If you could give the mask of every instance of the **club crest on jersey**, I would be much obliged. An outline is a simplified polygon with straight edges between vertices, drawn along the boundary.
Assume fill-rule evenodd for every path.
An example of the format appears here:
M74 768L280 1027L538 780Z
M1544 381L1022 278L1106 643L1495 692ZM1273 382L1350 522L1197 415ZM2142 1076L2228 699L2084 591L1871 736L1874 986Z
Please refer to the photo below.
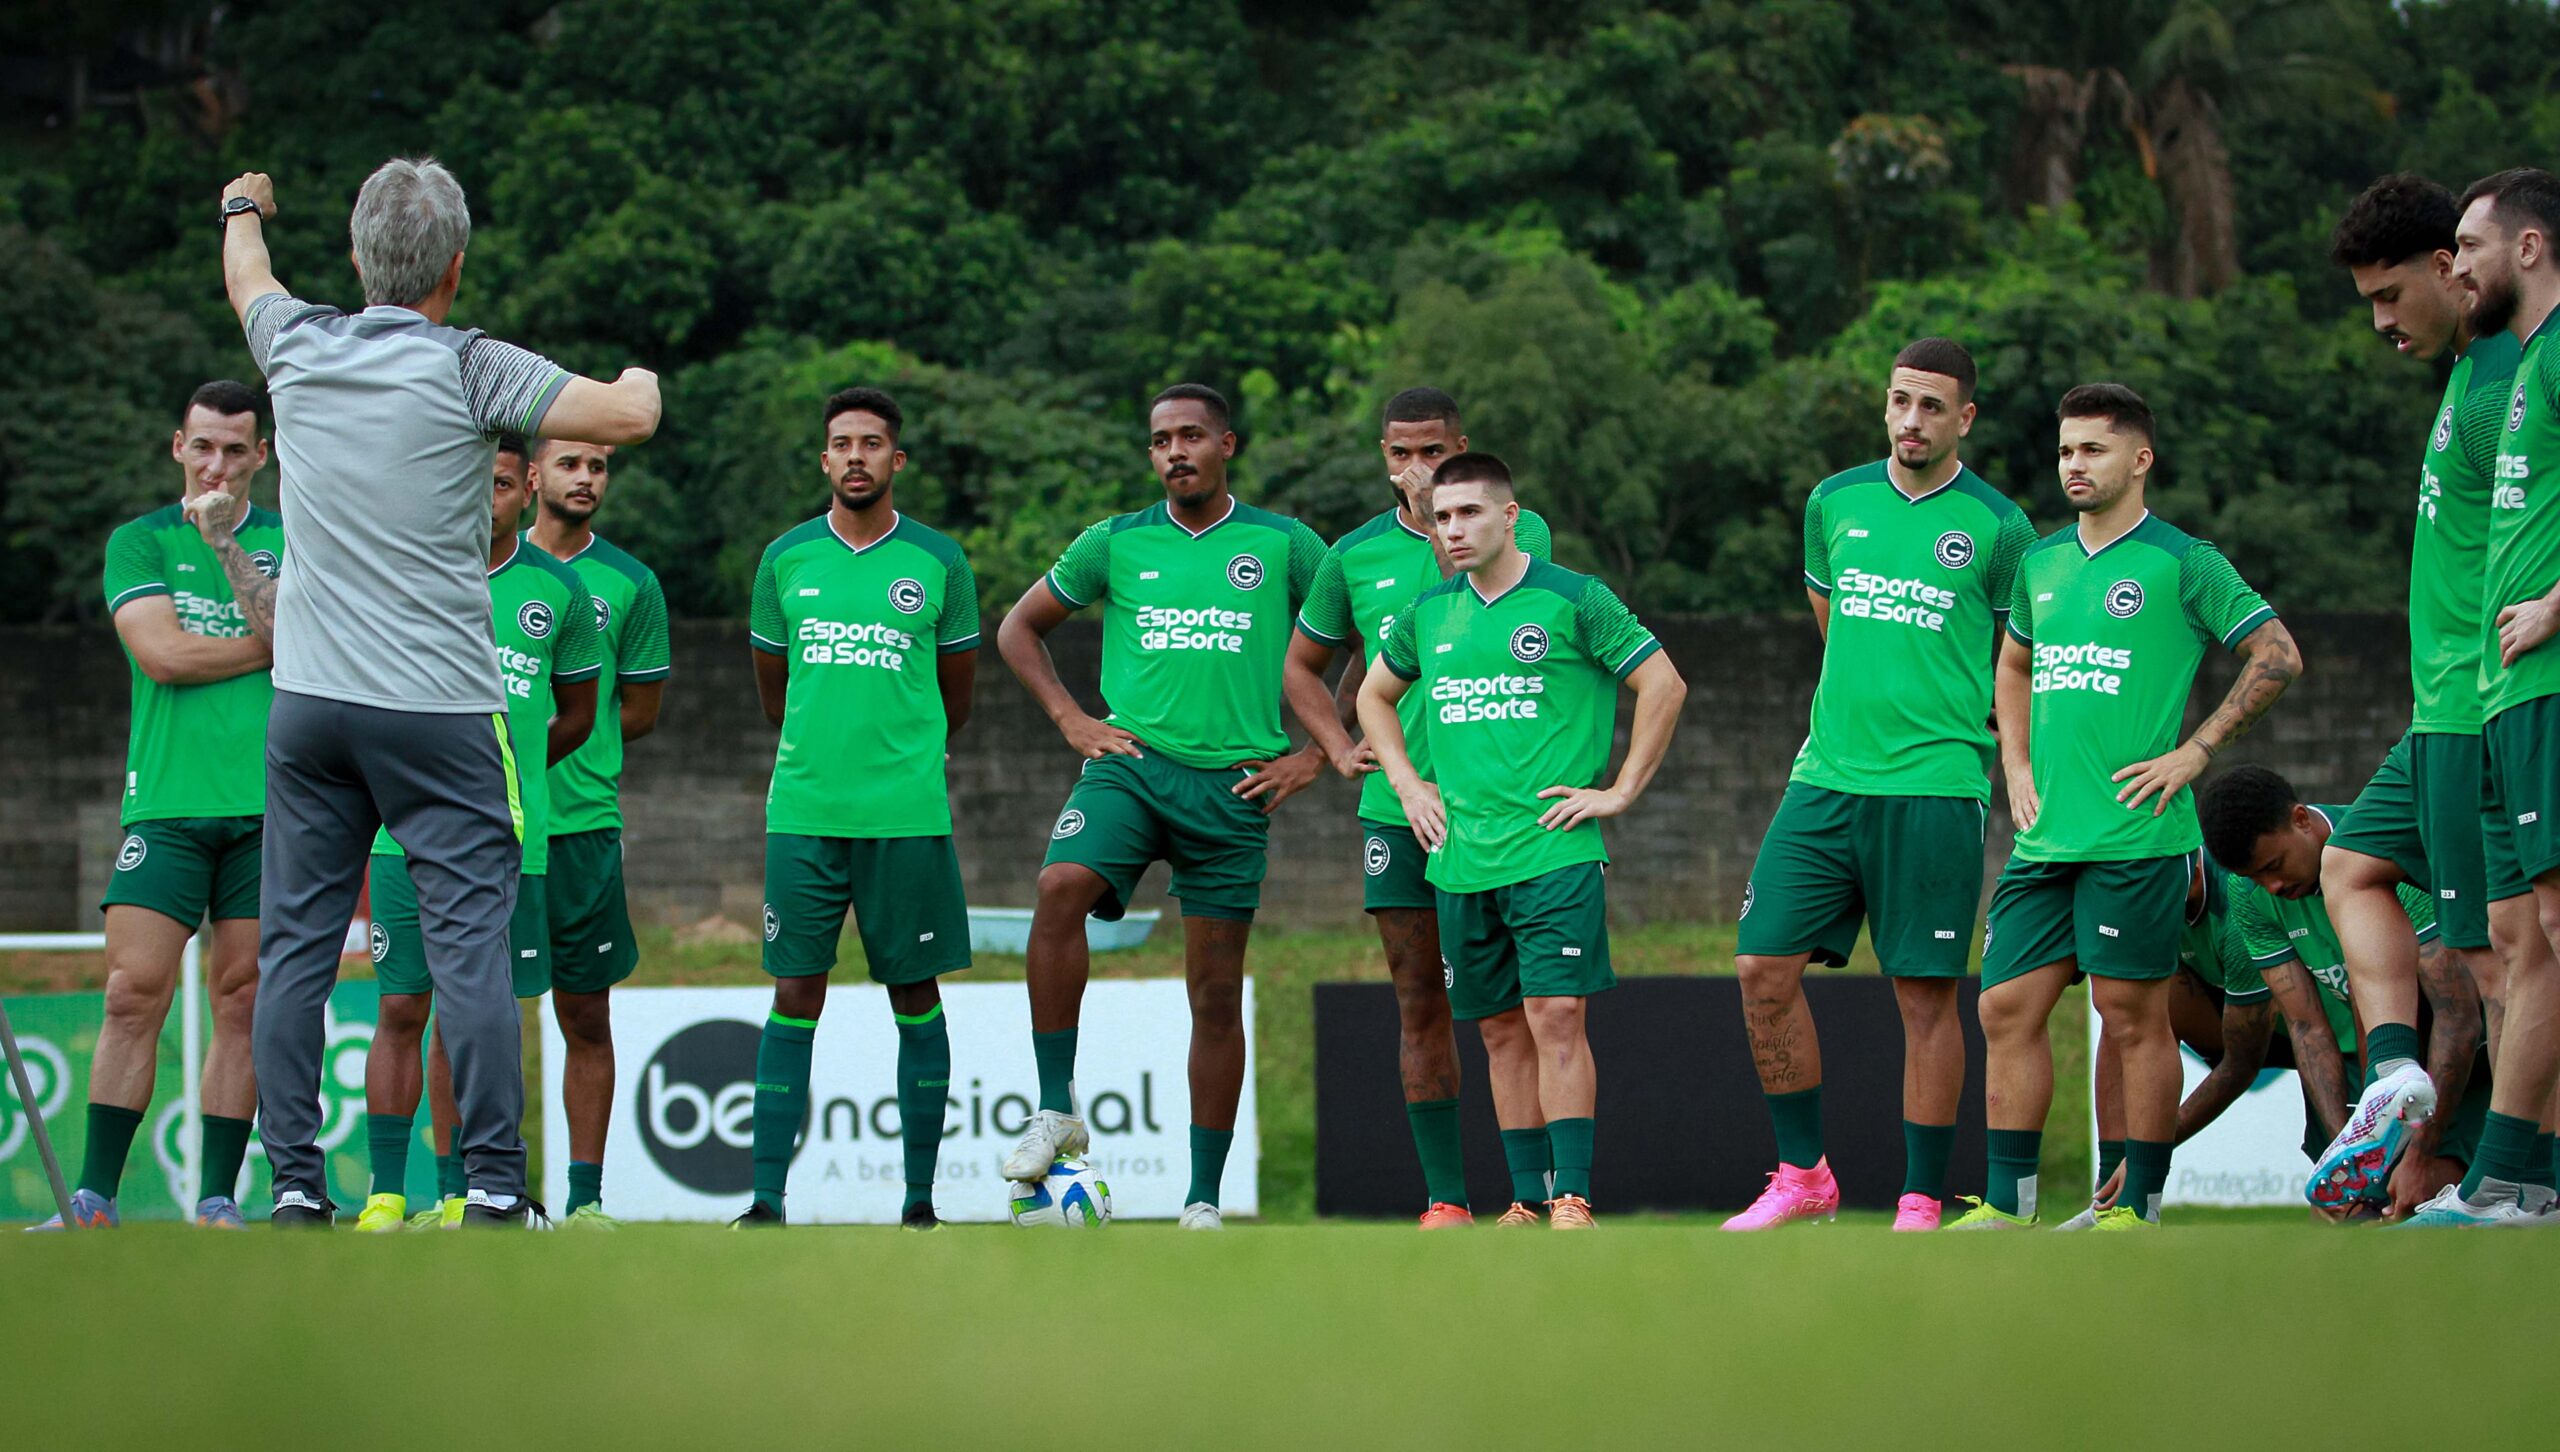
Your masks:
M1227 569L1227 576L1233 586L1242 590L1253 590L1261 585L1265 577L1265 569L1261 560L1253 554L1241 554L1231 559Z
M262 549L249 554L250 561L260 574L269 579L277 579L280 574L280 561L277 555L271 551Z
M2526 409L2527 392L2525 384L2520 379L2513 394L2511 407L2507 422L2507 428L2509 432L2519 431L2524 418Z
M2144 594L2139 582L2124 579L2109 587L2104 599L2104 607L2108 614L2119 619L2129 619L2139 612L2144 602Z
M518 625L523 634L531 639L539 640L549 637L554 623L551 608L542 601L527 601L519 610Z
M1080 810L1070 809L1062 814L1055 824L1052 834L1053 840L1065 839L1077 834L1084 828L1086 821L1084 814Z
M2454 411L2449 403L2441 411L2431 442L2431 450L2441 452L2447 448L2451 442Z
M1363 866L1367 876L1374 877L1382 875L1391 863L1391 845L1379 835L1369 835L1365 841Z
M594 609L596 627L600 634L606 630L610 624L611 612L608 601L600 595L591 597Z
M1542 660L1549 651L1549 636L1544 627L1534 623L1521 625L1513 633L1509 642L1509 648L1515 659L1523 663L1535 663Z
M772 942L778 939L780 927L779 918L771 904L767 903L763 907L762 923L763 933L765 941Z
M888 591L888 600L900 613L912 615L917 613L926 605L927 597L925 589L921 582L912 578L901 578L891 584Z
M1971 563L1975 556L1974 542L1968 534L1960 531L1949 531L1938 538L1935 545L1935 557L1940 564L1949 569L1963 569Z
M378 965L386 960L390 947L390 939L387 930L378 920L368 925L368 952L371 961Z
M137 833L127 837L121 845L116 861L117 871L129 871L139 866L147 857L147 844Z

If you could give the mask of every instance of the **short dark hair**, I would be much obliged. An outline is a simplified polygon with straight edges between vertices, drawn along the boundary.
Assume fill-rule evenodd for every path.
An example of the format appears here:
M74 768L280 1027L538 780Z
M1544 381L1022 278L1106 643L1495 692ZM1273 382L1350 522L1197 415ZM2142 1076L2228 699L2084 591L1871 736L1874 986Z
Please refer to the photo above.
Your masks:
M2458 209L2465 212L2481 197L2493 198L2493 212L2502 226L2512 228L2522 225L2540 230L2552 241L2560 244L2560 178L2540 168L2518 167L2496 172L2473 183L2461 196Z
M2255 858L2258 840L2285 827L2300 799L2289 780L2267 767L2252 764L2233 767L2217 776L2204 790L2197 805L2205 849L2218 863L2242 872Z
M895 399L882 390L864 385L842 389L826 399L822 421L822 433L832 427L833 421L844 413L858 411L872 414L887 423L893 444L898 438L903 428L903 414Z
M1386 401L1382 423L1445 422L1453 431L1461 425L1458 405L1452 396L1436 387L1418 386L1401 390Z
M509 454L517 456L521 461L531 462L534 457L527 439L524 435L513 432L503 432L498 435L495 452L502 455Z
M2372 265L2395 266L2415 257L2456 250L2456 233L2462 210L2449 188L2412 172L2398 172L2378 178L2354 199L2333 230L2330 253L2333 264L2347 269Z
M1431 481L1434 486L1449 484L1480 483L1506 491L1513 489L1512 475L1504 461L1490 452L1470 451L1450 456L1438 465Z
M1177 383L1166 388L1150 399L1150 411L1168 402L1181 401L1193 401L1202 404L1221 431L1229 428L1231 412L1226 399L1214 388L1199 383Z
M1977 381L1977 368L1970 354L1962 345L1943 337L1925 337L1907 344L1896 356L1893 366L1951 377L1957 382L1959 404L1971 402Z
M196 408L204 408L221 417L232 417L244 414L259 414L259 400L255 392L238 381L222 379L204 383L192 392L181 412L180 427Z
M2148 446L2156 441L2156 419L2150 407L2134 389L2118 383L2100 382L2078 385L2066 392L2057 408L2057 419L2105 418L2116 430L2137 433Z

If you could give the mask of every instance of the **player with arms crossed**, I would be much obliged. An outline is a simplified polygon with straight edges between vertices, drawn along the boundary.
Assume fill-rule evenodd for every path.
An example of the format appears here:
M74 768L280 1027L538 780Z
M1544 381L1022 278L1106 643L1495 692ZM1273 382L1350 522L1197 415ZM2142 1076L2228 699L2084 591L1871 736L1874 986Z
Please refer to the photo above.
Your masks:
M2442 1147L2448 1077L2469 1075L2474 1049L2448 1034L2441 1002L2422 1066L2418 1026L2422 990L2431 1003L2454 988L2421 980L2421 952L2395 890L2411 884L2431 890L2444 949L2477 986L2462 995L2500 1002L2504 976L2493 942L2481 816L2483 588L2497 446L2520 347L2508 331L2475 334L2454 265L2460 209L2450 191L2419 176L2383 176L2358 196L2336 228L2331 254L2371 306L2373 327L2410 358L2455 357L2423 454L2410 569L2409 618L2413 707L2410 728L2336 826L2321 860L2321 893L2337 931L2375 1074L2334 1141L2317 1154L2306 1194L2316 1206L2356 1203L2386 1186L2391 1215L2405 1215L2444 1183ZM2530 919L2530 892L2520 888L2513 910Z
M825 400L821 465L833 493L827 512L783 534L766 548L756 575L750 623L759 704L781 734L768 797L763 962L776 990L757 1056L752 1138L753 1202L735 1223L742 1227L783 1225L788 1171L809 1106L813 1041L849 909L855 916L871 978L885 986L899 1041L896 1070L904 1156L902 1226L920 1232L939 1228L932 1197L951 1078L951 1046L937 978L971 966L966 899L954 842L945 765L949 740L969 719L980 635L977 581L959 544L895 508L894 479L905 466L902 409L885 391L857 386Z
M268 457L253 392L228 380L204 384L188 399L170 446L182 473L182 500L119 526L107 543L104 588L113 623L131 663L132 705L120 849L103 903L108 973L105 1017L91 1061L86 1148L70 1211L80 1228L114 1227L122 1174L152 1096L160 1040L188 939L207 921L213 1033L199 1092L204 1107L195 1224L215 1228L241 1228L235 1190L256 1107L249 1039L257 976L257 925L264 786L259 764L271 691L269 646L244 620L212 541L228 542L267 579L275 574L284 549L280 519L247 503L251 482ZM35 1229L61 1228L59 1213Z
M1801 981L1809 960L1844 966L1862 919L1870 920L1878 958L1894 989L1906 1033L1902 1115L1907 1169L1893 1229L1931 1231L1939 1226L1965 1064L1956 987L1970 967L1994 746L1990 729L1992 669L2018 563L2036 538L2023 510L1959 461L1958 447L1974 421L1975 362L1951 339L1921 338L1895 357L1884 400L1889 456L1823 480L1806 502L1804 584L1826 647L1808 734L1753 868L1740 920L1737 962L1753 1059L1777 1133L1780 1165L1756 1202L1722 1228L1748 1232L1836 1214L1840 1191L1823 1151L1820 1047Z
M1388 626L1423 590L1451 574L1424 504L1433 469L1468 446L1454 399L1436 388L1403 389L1386 403L1380 446L1398 503L1337 540L1318 570L1289 648L1286 682L1293 711L1342 776L1359 779L1364 908L1376 922L1400 1013L1399 1065L1408 1116L1424 1175L1426 1203L1420 1226L1433 1229L1471 1225L1459 1129L1459 1070L1443 974L1435 894L1425 876L1426 856L1366 742L1355 745L1346 728L1356 725L1356 695ZM1547 1198L1544 1138L1525 1135L1507 1143L1516 1204L1536 1204ZM1407 749L1426 780L1432 771L1422 726L1429 712L1424 696L1408 695L1401 708ZM1551 534L1542 517L1523 509L1516 530L1519 548L1534 559L1552 558ZM1344 670L1339 690L1328 695L1322 677L1343 645L1353 645L1358 667Z
M545 764L558 763L585 741L594 724L601 659L592 599L576 572L520 539L517 527L529 498L525 441L512 435L501 438L493 471L488 583L496 650L508 703L506 730L528 769L532 743L543 742ZM355 1228L370 1234L403 1229L408 1158L421 1086L420 1044L426 1035L433 988L416 884L404 849L387 828L376 832L371 863L371 953L380 994L379 1015L366 1066L367 1134L373 1181ZM519 790L523 854L516 906L508 931L515 998L537 998L553 986L545 887L549 867L547 771L522 769ZM450 1061L439 1025L426 1075L440 1194L437 1223L458 1226L467 1207L463 1167L453 1139L458 1118Z
M1150 863L1167 859L1182 912L1193 1032L1190 1059L1190 1180L1179 1222L1184 1229L1221 1229L1219 1191L1247 1062L1240 1001L1246 948L1265 870L1269 813L1312 781L1324 764L1316 747L1289 754L1279 710L1290 620L1305 599L1326 547L1307 525L1236 501L1226 479L1236 444L1224 398L1201 384L1176 384L1151 402L1148 453L1165 490L1165 502L1089 526L1007 615L998 637L1006 661L1087 764L1054 828L1040 879L1026 963L1040 1103L1002 1171L1015 1182L1038 1181L1058 1156L1082 1154L1090 1142L1072 1090L1080 1006L1090 967L1083 918L1117 919ZM1045 638L1077 609L1105 605L1102 687L1112 713L1106 721L1087 715L1060 679Z
M2084 974L2123 1075L2127 1135L2124 1196L2099 1228L2153 1226L2170 1165L2182 1077L2167 1008L2194 851L2202 844L2188 787L2218 751L2255 723L2302 670L2292 636L2217 550L2150 515L2144 487L2154 460L2154 415L2133 389L2103 382L2072 388L2059 405L2058 471L2078 521L2042 539L2021 562L1995 686L2001 756L2018 838L1990 902L1979 1011L1986 1040L1987 1195L1950 1228L2010 1229L2036 1224L2037 1165L2054 1082L2048 1018L2075 974ZM2245 662L2226 698L2182 745L2177 732L2207 643L2237 650Z
M594 532L610 483L614 446L567 440L533 440L527 481L539 510L525 539L577 573L591 595L601 647L597 729L549 772L549 871L546 895L554 1010L566 1049L561 1083L569 1135L564 1227L613 1227L602 1208L602 1173L615 1085L609 990L635 971L638 953L627 905L619 785L625 747L654 731L671 665L666 606L658 579L648 567Z
M1601 581L1532 559L1517 547L1518 508L1508 467L1491 454L1461 453L1439 465L1428 503L1455 575L1425 592L1392 622L1359 694L1359 719L1429 858L1428 876L1437 893L1452 1014L1479 1025L1498 1122L1506 1137L1542 1138L1553 1174L1548 1224L1557 1229L1591 1229L1597 1073L1586 1035L1587 998L1614 986L1606 924L1605 847L1599 822L1631 807L1662 763L1687 687L1655 639ZM1417 687L1429 706L1422 727L1439 780L1423 780L1405 738L1400 702ZM1602 788L1621 681L1637 694L1630 746L1615 782ZM1532 1223L1535 1208L1522 1201L1503 1216L1504 1224Z

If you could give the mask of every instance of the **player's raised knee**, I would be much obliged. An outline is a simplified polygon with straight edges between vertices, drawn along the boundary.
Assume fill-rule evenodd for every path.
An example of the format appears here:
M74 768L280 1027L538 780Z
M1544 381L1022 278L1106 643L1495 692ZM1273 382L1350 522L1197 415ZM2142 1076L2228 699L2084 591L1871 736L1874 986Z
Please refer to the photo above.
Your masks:
M1747 954L1736 957L1737 975L1746 998L1786 997L1794 995L1800 985L1806 962L1804 958Z

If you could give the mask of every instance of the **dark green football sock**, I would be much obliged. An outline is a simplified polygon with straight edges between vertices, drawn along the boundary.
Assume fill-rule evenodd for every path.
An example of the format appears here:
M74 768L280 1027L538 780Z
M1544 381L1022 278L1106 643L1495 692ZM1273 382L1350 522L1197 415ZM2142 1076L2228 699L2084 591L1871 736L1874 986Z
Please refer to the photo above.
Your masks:
M932 1204L933 1186L945 1125L952 1059L947 1017L938 1001L922 1015L895 1015L899 1044L897 1066L898 1088L904 1156L905 1210Z
M2525 1179L2521 1183L2532 1185L2545 1190L2555 1190L2554 1169L2555 1149L2555 1135L2550 1133L2538 1134L2536 1147L2529 1161Z
M1552 1165L1549 1130L1544 1126L1524 1129L1501 1129L1500 1136L1509 1173L1513 1201L1532 1206L1546 1203L1550 1197L1549 1175Z
M1821 1085L1786 1094L1763 1094L1774 1124L1781 1163L1803 1169L1811 1169L1819 1163L1824 1153L1821 1095Z
M2371 1027L2368 1033L2365 1058L2369 1068L2369 1078L2392 1072L2401 1064L2416 1062L2421 1051L2419 1036L2414 1026L2394 1023L2382 1023Z
M1589 1117L1551 1119L1546 1129L1554 1171L1554 1193L1558 1196L1573 1195L1587 1200L1591 1198L1595 1131L1595 1120Z
M436 1180L439 1199L454 1199L466 1196L468 1191L467 1171L462 1156L458 1153L435 1154Z
M573 1214L590 1204L601 1209L602 1195L601 1188L602 1164L572 1160L567 1166L567 1198L563 1215Z
M113 1200L119 1192L121 1177L143 1116L142 1111L92 1103L87 1110L87 1135L82 1167L76 1187Z
M2157 1221L2162 1197L2169 1176L2173 1150L2173 1144L2128 1138L2126 1145L2124 1193L2116 1201L2118 1206L2132 1209L2148 1220Z
M1032 1036L1040 1098L1038 1109L1070 1114L1074 1112L1072 1084L1077 1047L1078 1029L1072 1027L1045 1033L1035 1032Z
M2536 1121L2492 1111L2486 1114L2476 1153L2460 1187L2464 1199L2473 1199L2483 1179L2496 1179L2520 1185L2525 1182L2540 1137Z
M1906 1176L1902 1193L1923 1195L1931 1199L1943 1200L1947 1168L1953 1151L1956 1129L1954 1125L1924 1125L1905 1120L1902 1125L1906 1149Z
M753 1200L774 1210L781 1211L796 1138L807 1111L815 1022L771 1013L763 1031L757 1057L752 1136Z
M236 1198L237 1183L253 1128L252 1120L207 1114L203 1116L199 1163L201 1168L199 1199Z
M405 1195L409 1150L414 1128L413 1115L367 1114L367 1140L371 1171L370 1194Z
M1989 1129L1986 1133L1988 1156L1988 1171L1985 1200L1994 1209L2029 1218L2034 1218L2042 1131Z
M1407 1103L1407 1115L1425 1179L1427 1200L1431 1203L1446 1203L1464 1208L1468 1206L1460 1137L1459 1100L1449 1099Z
M1219 1204L1219 1192L1226 1160L1234 1138L1234 1131L1205 1128L1195 1124L1190 1127L1191 1177L1184 1204L1205 1203L1214 1206Z
M2097 1140L2096 1186L2102 1188L2112 1176L2125 1157L2126 1140L2120 1138Z

